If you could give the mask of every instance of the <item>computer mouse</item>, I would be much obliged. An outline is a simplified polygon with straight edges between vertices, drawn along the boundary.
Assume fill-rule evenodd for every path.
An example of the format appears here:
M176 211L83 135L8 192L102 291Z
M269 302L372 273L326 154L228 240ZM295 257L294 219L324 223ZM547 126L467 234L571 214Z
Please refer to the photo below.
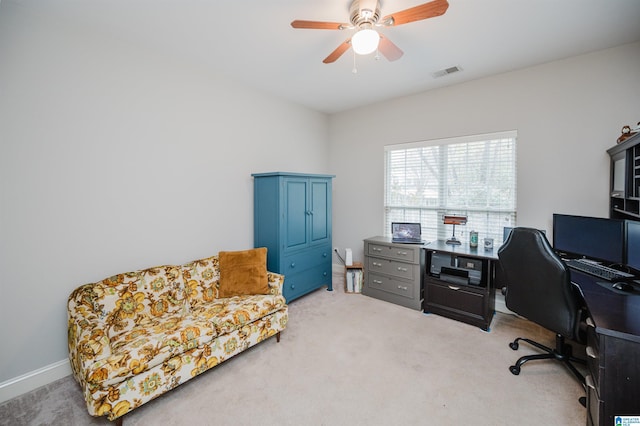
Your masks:
M630 292L634 290L634 286L630 283L621 281L622 282L615 282L612 287L613 288L621 291Z

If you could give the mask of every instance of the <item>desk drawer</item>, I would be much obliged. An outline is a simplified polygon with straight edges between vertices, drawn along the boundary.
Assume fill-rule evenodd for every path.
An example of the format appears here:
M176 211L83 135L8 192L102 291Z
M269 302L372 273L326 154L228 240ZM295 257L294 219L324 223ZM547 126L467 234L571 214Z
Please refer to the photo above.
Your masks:
M601 361L599 345L599 339L592 322L589 317L587 320L588 327L587 328L587 342L586 351L588 368L594 385L595 390L599 393L603 375L604 375L604 367Z
M602 377L604 373L604 369L600 366L600 362L599 353L595 350L593 346L587 345L586 348L587 362L589 373L592 377L594 384L595 389L599 391L600 387L600 383L602 382Z
M414 282L409 282L373 273L369 272L366 285L371 288L384 291L407 298L414 299L414 292L415 286Z
M587 375L585 379L586 380L587 402L587 419L590 420L593 425L600 425L600 416L603 411L603 402L599 398L598 393L595 388L591 375Z
M383 257L390 259L413 263L417 263L420 258L419 254L420 246L414 246L416 247L408 246L407 247L396 245L388 245L372 243L367 243L367 249L366 254L370 256Z
M420 272L418 265L380 258L367 257L368 260L367 264L368 270L375 273L375 272L410 280L414 280Z
M483 319L485 298L484 294L474 291L468 286L436 283L432 280L428 280L425 286L425 302L426 306L425 311L428 311L430 306L437 307L443 309L450 310L478 317Z

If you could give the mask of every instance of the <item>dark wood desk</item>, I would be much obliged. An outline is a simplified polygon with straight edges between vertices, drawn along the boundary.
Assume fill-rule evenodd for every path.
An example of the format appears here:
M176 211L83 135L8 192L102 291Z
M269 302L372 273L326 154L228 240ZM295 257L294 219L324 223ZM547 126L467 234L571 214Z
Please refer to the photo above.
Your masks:
M589 369L587 380L587 425L615 425L616 416L640 416L640 295L618 293L597 283L603 280L572 270L571 274L572 280L580 289L590 313L589 327L587 331L587 358Z
M432 241L429 245L425 246L427 267L424 283L424 296L423 309L425 313L434 313L474 325L488 331L495 311L495 303L494 280L497 261L497 249L491 250L486 250L481 246L473 248L467 243L456 245L447 244L443 241ZM456 276L456 272L461 272L469 276L461 279ZM450 268L453 275L447 274L441 267Z

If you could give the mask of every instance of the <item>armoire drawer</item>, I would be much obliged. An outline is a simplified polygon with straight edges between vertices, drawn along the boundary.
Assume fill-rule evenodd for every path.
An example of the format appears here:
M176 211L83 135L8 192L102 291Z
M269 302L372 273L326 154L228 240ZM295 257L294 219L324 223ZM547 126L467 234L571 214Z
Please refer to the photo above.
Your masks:
M382 257L390 259L413 263L418 263L420 258L419 253L420 247L407 246L405 247L397 245L390 245L371 243L367 243L367 249L366 254L369 256Z
M410 282L369 272L367 276L367 281L366 285L370 288L380 290L411 299L414 299L414 282Z
M282 258L281 265L282 265L281 270L284 275L294 274L322 264L331 264L331 246L322 246L319 247L288 255Z
M368 260L367 264L368 270L374 273L380 273L410 280L414 280L420 272L418 265L388 259L367 257Z
M285 275L283 290L285 297L288 301L310 292L324 285L328 285L331 281L331 264L329 264L314 267L303 272L287 275Z

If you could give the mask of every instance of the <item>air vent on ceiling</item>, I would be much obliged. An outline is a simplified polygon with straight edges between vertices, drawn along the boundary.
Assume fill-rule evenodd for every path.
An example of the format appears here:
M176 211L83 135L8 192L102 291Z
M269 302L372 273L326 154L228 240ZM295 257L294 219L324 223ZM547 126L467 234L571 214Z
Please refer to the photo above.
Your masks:
M458 66L454 66L445 69L434 72L432 74L433 77L436 78L442 77L447 75L461 71L462 71L462 68Z

